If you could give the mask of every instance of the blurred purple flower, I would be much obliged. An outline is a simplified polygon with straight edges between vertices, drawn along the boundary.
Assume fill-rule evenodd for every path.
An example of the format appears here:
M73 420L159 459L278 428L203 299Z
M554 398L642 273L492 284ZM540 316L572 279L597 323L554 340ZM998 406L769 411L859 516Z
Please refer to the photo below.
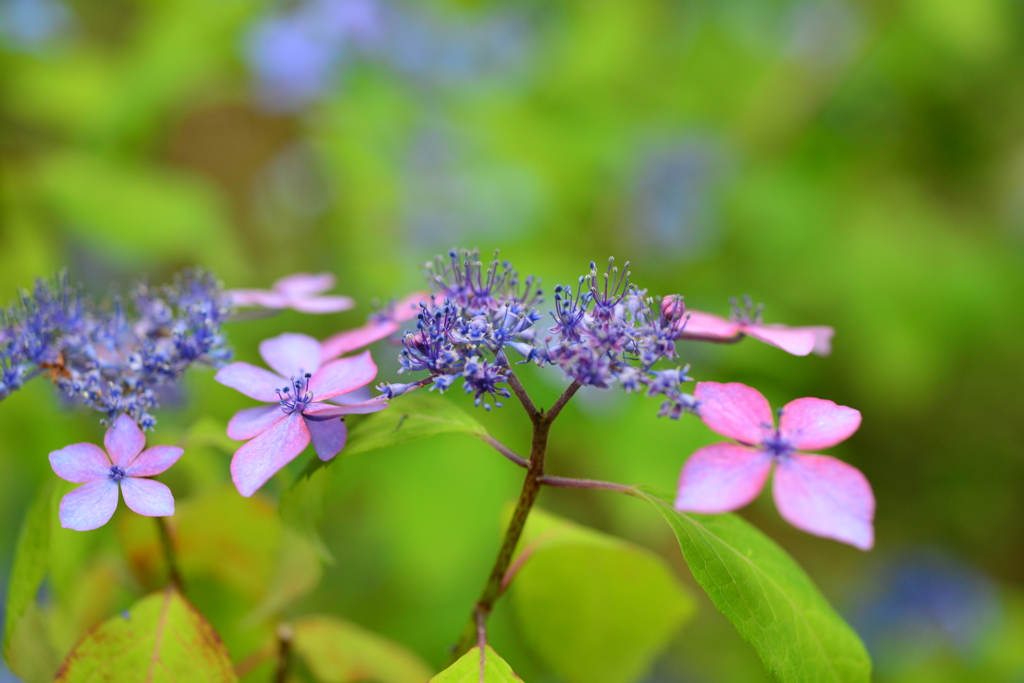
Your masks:
M327 361L365 347L398 332L401 324L416 319L421 309L419 303L429 301L429 295L422 292L415 292L398 301L394 301L372 315L367 323L361 327L340 332L323 341L321 345L322 360Z
M161 483L147 478L164 472L178 460L184 451L180 448L171 446L155 446L145 450L145 436L136 423L125 414L121 414L104 435L105 452L92 443L78 443L50 453L49 458L52 468L58 476L70 482L85 484L62 497L59 514L62 527L80 531L96 529L109 521L117 507L119 487L128 507L139 514L147 516L169 516L174 514L174 499L168 487Z
M71 14L67 6L58 0L0 0L0 36L14 47L30 49L40 45L55 37L70 25Z
M376 376L377 369L368 352L323 364L319 341L305 335L286 333L260 343L260 354L274 373L241 361L219 370L215 380L250 397L274 405L240 410L229 422L227 432L230 439L247 441L234 455L231 465L232 479L242 496L251 496L277 472L301 453L311 441L320 460L331 460L344 446L348 433L342 417L347 414L376 412L388 407L384 397L343 405L324 403L365 386Z

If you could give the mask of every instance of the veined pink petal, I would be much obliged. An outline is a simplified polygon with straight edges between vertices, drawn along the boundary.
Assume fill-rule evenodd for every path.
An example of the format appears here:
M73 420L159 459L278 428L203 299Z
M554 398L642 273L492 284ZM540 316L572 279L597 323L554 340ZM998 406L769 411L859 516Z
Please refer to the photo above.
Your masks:
M725 339L733 337L740 331L740 325L716 315L687 308L687 315L676 323L682 329L681 334L718 339Z
M829 400L808 397L794 400L784 406L779 426L780 436L798 450L808 451L829 448L849 438L861 425L861 415L859 411L845 406L840 406Z
M321 367L321 355L320 344L313 338L303 334L285 333L275 337L263 340L259 346L260 354L269 367L283 377L288 378L297 378L307 372L313 374Z
M849 544L862 550L869 550L874 544L873 520L875 509L875 500L869 482L859 470L841 461L827 456L813 455L793 455L782 460L774 472L773 493L779 513L792 525L809 533Z
M387 408L389 404L387 398L382 395L366 401L354 403L312 403L304 411L305 415L319 418L332 417L350 414L360 414L375 413Z
M107 429L104 438L104 445L114 465L125 467L145 448L145 436L133 419L126 414L122 413L117 418L112 426Z
M827 326L810 326L803 329L811 330L815 335L815 344L812 353L821 356L828 356L831 352L831 341L835 333L834 328Z
M766 452L729 443L718 443L699 449L686 461L681 474L675 505L677 510L712 514L732 511L742 507L754 500L762 489L772 465L772 459Z
M746 334L765 343L777 347L794 355L801 356L808 355L815 348L817 337L814 331L808 328L796 327L790 327L783 325L761 325L752 324L741 326L741 330Z
M416 318L421 309L419 303L430 301L430 294L425 292L414 292L395 303L391 320L398 323L410 321Z
M183 448L167 445L159 445L148 448L138 455L130 465L124 469L128 477L148 477L160 474L170 468L183 454Z
M292 296L299 295L311 295L326 291L334 287L336 280L334 274L327 272L316 274L298 273L283 277L273 283L272 289L278 292Z
M278 471L301 453L310 442L310 434L300 413L292 413L273 427L241 446L232 459L231 468L232 479L241 495L248 497L252 495Z
M310 433L315 452L320 460L327 461L335 457L344 447L347 436L347 429L345 423L339 418L323 421L306 420L305 424Z
M290 302L290 307L297 311L314 314L338 312L351 309L355 306L355 301L348 296L330 296L304 297L295 297Z
M773 429L774 421L770 405L763 395L755 389L740 383L698 382L693 395L699 401L698 412L700 417L710 429L718 433L748 444L760 443L766 431Z
M309 389L312 393L314 400L321 401L351 391L364 385L373 380L377 373L377 367L373 361L368 350L357 356L338 359L327 364L312 376L309 383Z
M118 500L118 484L111 479L105 478L87 483L80 487L71 491L62 498L59 509L59 516L62 527L79 531L85 531L99 528L108 522L116 509Z
M108 477L112 463L104 451L93 443L77 443L49 453L49 460L54 471L60 478L73 483L84 483Z
M241 441L248 440L268 430L286 417L278 404L240 410L232 417L227 426L227 434L230 439Z
M400 326L395 322L384 321L380 322L371 322L359 328L338 333L321 342L321 353L324 360L336 358L348 352L360 349L370 344L385 338L397 331Z
M214 378L217 382L237 390L245 395L260 401L277 403L280 399L275 391L289 385L289 381L271 372L248 363L239 361L226 366L217 372Z
M136 513L146 516L170 516L174 514L174 500L170 489L165 485L157 481L132 477L127 477L121 480L121 489L126 505Z
M230 297L233 304L237 306L260 306L266 308L278 309L287 306L288 298L283 294L266 290L252 289L235 289L227 292Z

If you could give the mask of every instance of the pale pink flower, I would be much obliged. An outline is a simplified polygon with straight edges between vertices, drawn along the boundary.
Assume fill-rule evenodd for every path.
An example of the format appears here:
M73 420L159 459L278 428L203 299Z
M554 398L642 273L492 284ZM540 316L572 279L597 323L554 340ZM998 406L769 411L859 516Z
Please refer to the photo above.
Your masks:
M726 319L716 315L687 308L681 316L676 312L683 307L679 297L668 296L663 299L662 309L666 316L672 317L675 312L678 319L674 326L680 331L676 338L712 341L734 340L740 335L749 336L798 356L803 356L812 353L823 356L831 354L831 340L834 335L834 328L827 326L815 326L793 327L781 324L764 324L759 321L759 311L753 315L749 305L744 309L734 304L734 319Z
M875 501L870 484L859 470L832 457L797 452L827 448L842 442L857 430L861 422L860 411L817 398L800 398L789 403L780 411L779 424L775 428L770 404L757 390L739 383L700 382L693 393L698 402L698 414L709 428L740 443L714 443L696 451L683 466L675 507L683 512L716 513L732 511L749 504L761 491L774 464L773 496L781 516L798 529L868 550L873 546Z
M117 507L119 487L128 507L139 514L147 516L169 516L174 514L174 498L166 485L147 478L164 472L178 460L183 452L182 448L171 446L155 446L144 450L146 437L133 419L122 413L106 432L104 439L105 451L92 443L77 443L50 453L49 458L52 468L58 476L70 482L85 484L65 495L60 503L59 516L62 527L80 531L96 529L109 521Z
M231 465L232 479L242 496L250 496L282 468L301 453L311 441L320 460L331 460L344 446L348 433L342 417L347 414L378 412L388 406L383 397L335 406L324 401L344 402L344 395L364 387L374 379L378 369L368 353L324 363L318 341L306 335L286 333L260 343L260 354L273 372L240 361L222 368L215 377L217 381L255 399L272 405L240 410L228 423L227 434L231 439L248 441L234 453Z
M305 273L298 273L277 280L270 290L250 289L237 289L228 291L232 303L237 306L256 306L273 309L282 309L289 308L306 313L332 313L350 309L355 305L351 297L321 294L335 286L335 276L330 273L309 274Z
M321 347L324 360L336 358L346 353L360 349L389 336L398 331L402 323L415 319L421 309L418 303L429 301L431 295L421 292L415 292L375 313L366 324L358 328L337 333L322 342Z

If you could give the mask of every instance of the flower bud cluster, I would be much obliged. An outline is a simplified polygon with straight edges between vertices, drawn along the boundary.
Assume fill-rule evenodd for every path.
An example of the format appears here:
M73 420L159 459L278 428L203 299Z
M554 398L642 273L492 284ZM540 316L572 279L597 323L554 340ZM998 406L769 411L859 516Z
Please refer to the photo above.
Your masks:
M617 385L627 391L665 398L661 414L675 418L695 408L695 400L681 389L688 368L655 369L661 361L674 359L678 322L685 312L681 297L671 310L663 311L629 281L629 271L620 272L611 259L606 273L599 274L593 262L589 273L578 279L577 288L559 285L554 292L554 326L545 331L537 330L542 293L533 277L523 280L507 261L482 264L476 251L450 251L447 259L439 257L425 266L425 276L438 294L422 304L415 329L402 339L401 372L428 372L430 377L409 384L381 386L390 398L427 383L443 392L461 378L466 391L475 395L477 405L492 408L484 397L506 398L511 394L505 384L509 371L507 348L515 350L526 362L559 367L569 378L583 385L607 389Z
M18 302L0 313L0 400L36 376L47 375L68 398L81 401L105 414L104 422L110 425L119 414L126 414L146 430L157 423L151 411L158 407L160 396L169 392L188 367L197 362L219 365L231 357L221 327L230 312L230 303L213 276L200 270L185 270L171 284L156 288L140 283L129 295L131 313L118 297L97 306L83 296L79 288L70 285L64 273L51 282L39 280L32 291L21 291Z

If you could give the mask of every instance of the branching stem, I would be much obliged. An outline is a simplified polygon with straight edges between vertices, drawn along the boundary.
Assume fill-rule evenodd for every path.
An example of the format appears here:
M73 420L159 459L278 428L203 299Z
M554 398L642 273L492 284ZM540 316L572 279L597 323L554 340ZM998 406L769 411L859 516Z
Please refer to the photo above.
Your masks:
M180 591L184 591L184 585L178 565L172 537L165 517L154 517L157 525L161 544L163 549L168 568L169 582Z

